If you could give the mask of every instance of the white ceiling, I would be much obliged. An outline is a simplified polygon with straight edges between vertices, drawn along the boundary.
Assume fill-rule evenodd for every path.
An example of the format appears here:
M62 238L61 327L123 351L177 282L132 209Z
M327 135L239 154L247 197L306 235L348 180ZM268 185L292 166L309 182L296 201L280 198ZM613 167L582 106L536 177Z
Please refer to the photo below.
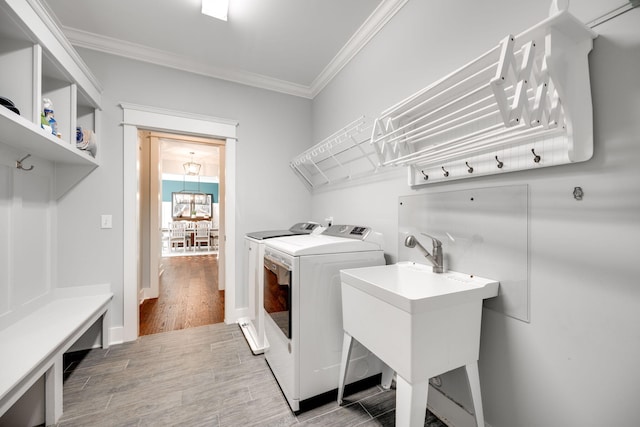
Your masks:
M229 20L225 22L201 14L201 0L38 0L47 6L57 18L67 38L77 47L87 48L205 75L304 97L313 98L385 24L409 0L230 0ZM630 1L626 0L572 0L571 12L584 22L588 22ZM552 0L544 0L545 6Z
M69 40L76 46L94 49L260 87L306 97L312 98L384 24L408 0L230 0L229 19L225 22L200 14L202 0L43 0L57 18Z
M184 140L176 140L168 138L163 138L160 140L161 146L162 168L162 172L167 174L182 175L184 172L183 164L192 160L202 165L199 176L219 178L220 168L220 158L218 146L209 144L184 142Z

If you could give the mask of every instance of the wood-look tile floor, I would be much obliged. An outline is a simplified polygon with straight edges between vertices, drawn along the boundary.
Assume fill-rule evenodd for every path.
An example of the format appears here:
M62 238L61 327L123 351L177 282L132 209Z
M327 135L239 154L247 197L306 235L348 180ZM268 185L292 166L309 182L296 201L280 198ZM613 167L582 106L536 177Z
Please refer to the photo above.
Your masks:
M291 411L262 355L253 356L238 326L219 323L200 327L143 336L134 342L68 355L66 362L64 389L64 411L58 426L295 426L393 426L395 422L395 390L384 391L378 386L345 397L346 405L341 407L333 402L297 415ZM425 419L425 427L446 427L443 423L428 412Z
M162 257L164 271L160 278L158 298L145 300L140 307L140 336L217 323L224 321L224 291L218 291L218 258L216 254L207 255L176 257Z

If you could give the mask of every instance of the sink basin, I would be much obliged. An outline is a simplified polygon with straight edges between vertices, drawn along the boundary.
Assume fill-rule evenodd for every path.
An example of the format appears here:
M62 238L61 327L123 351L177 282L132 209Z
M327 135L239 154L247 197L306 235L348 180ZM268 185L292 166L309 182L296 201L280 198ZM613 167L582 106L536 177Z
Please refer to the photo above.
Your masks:
M409 262L402 262L397 264L364 268L342 270L341 277L342 282L389 303L400 309L409 313L417 313L441 308L466 302L497 296L499 282L494 280L452 271L441 273L433 273L431 266Z
M430 266L409 262L390 265L341 270L343 314L343 329L369 349L407 381L429 378L478 360L483 299L498 295L499 281L457 272L433 273Z

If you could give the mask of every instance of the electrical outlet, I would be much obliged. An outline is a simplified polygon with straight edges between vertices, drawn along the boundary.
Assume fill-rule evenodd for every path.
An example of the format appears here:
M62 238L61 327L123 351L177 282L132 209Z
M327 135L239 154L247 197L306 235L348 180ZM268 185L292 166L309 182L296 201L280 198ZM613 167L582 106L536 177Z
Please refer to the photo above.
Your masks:
M101 215L101 228L104 229L111 229L112 227L112 215Z

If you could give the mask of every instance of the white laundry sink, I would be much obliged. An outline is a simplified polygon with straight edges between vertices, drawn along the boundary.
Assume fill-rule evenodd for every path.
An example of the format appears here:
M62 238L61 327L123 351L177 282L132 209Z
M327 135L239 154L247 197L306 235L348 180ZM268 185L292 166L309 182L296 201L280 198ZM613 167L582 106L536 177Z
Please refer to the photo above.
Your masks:
M478 360L482 307L482 300L498 295L499 281L457 272L433 273L431 266L409 262L402 262L391 265L341 270L344 331L363 344L406 380L412 382L416 379L429 378Z
M468 376L474 408L477 427L484 426L484 420L480 387L478 365L482 308L482 300L498 295L499 281L456 272L433 273L431 266L405 262L392 265L341 270L344 339L338 397L338 403L342 403L344 386L353 338L361 343L382 360L388 367L383 374L383 387L389 387L392 370L396 372L396 425L414 427L423 426L427 403L429 378L439 375L456 368L465 367Z

